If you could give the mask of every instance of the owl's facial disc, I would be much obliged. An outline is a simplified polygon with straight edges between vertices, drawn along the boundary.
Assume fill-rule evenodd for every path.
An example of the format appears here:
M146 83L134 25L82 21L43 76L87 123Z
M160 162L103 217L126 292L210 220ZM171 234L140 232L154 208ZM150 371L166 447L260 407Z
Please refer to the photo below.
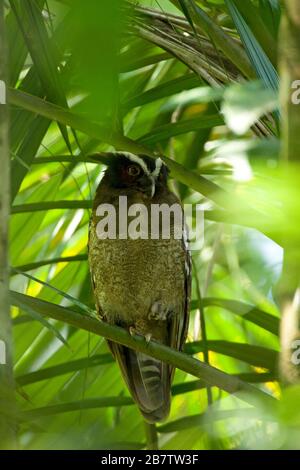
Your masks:
M130 153L126 152L122 152L122 156L128 160L128 166L126 166L126 170L129 175L132 174L132 179L128 185L135 188L139 191L145 193L148 197L153 198L156 190L157 181L160 175L162 168L164 164L160 157L155 160L150 158L146 156L140 156ZM140 171L136 171L139 167ZM134 172L137 175L133 175Z

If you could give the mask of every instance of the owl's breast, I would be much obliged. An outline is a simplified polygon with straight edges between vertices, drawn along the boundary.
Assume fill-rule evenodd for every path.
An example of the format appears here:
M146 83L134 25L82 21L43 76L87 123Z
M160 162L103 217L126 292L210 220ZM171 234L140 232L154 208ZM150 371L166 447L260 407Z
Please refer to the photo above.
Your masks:
M99 239L96 232L96 224L93 219L90 229L89 250L89 260L97 302L107 320L113 322L120 321L135 323L137 319L148 318L154 310L159 308L161 312L180 312L183 306L185 274L185 254L183 249L182 240L172 238L165 240L139 239L135 240L129 239Z

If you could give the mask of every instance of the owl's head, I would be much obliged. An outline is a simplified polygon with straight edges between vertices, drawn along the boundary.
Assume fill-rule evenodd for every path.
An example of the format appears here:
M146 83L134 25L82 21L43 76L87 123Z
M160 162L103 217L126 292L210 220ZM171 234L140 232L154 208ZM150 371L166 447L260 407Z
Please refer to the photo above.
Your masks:
M150 198L151 198L157 193L166 188L168 174L169 170L162 160L161 158L154 159L146 155L140 154L136 155L128 152L117 152L113 154L105 174L105 180L111 187L118 188L125 188L143 193Z

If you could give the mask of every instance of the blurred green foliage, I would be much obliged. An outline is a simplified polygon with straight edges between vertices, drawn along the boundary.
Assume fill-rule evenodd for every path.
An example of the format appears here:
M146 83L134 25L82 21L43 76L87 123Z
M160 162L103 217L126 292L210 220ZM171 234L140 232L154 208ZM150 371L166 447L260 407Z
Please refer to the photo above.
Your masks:
M86 257L90 203L104 169L104 165L88 162L88 154L112 150L112 143L125 134L124 148L140 144L162 153L179 164L171 184L185 202L200 203L205 210L205 242L201 250L193 252L194 275L191 317L187 351L202 361L207 351L210 365L250 383L277 400L271 408L259 400L251 406L236 396L211 386L212 405L206 384L178 369L175 375L171 415L157 429L160 449L299 448L298 386L283 391L277 374L279 311L272 295L282 267L282 242L288 237L298 241L299 209L298 166L287 171L280 161L280 147L277 76L272 57L268 56L268 43L260 43L270 35L275 46L280 13L279 2L245 0L259 15L268 35L255 35L238 7L239 2L215 0L191 1L193 12L185 10L183 3L169 0L130 2L106 0L85 2L64 0L33 1L10 0L5 11L12 69L10 86L20 91L18 106L12 99L11 114L12 204L10 254L11 265L19 270L11 274L11 289L77 311L91 312L94 306ZM12 306L14 355L17 392L20 447L26 449L114 449L140 449L147 445L142 419L132 402L103 338L55 320L43 320L33 309ZM51 118L31 96L44 99L81 117L86 133L72 124L66 111L63 122L56 108L51 108ZM96 139L93 122L109 130ZM237 50L234 61L225 52L234 43ZM28 271L43 284L19 272ZM205 318L205 342L200 326Z

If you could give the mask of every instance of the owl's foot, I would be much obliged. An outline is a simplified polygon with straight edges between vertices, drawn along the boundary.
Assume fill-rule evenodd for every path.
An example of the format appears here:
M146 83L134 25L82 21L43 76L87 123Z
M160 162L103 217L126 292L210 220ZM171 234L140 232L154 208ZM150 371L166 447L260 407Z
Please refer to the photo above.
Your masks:
M136 328L134 326L130 326L129 328L129 332L131 336L134 336L138 334Z
M147 333L145 336L145 339L148 344L151 340L152 336L152 334L151 333Z
M139 335L142 336L137 330L134 326L130 326L129 328L129 332L131 336ZM150 342L152 337L152 333L146 333L144 337L146 342L148 343Z
M151 320L159 320L163 321L166 320L169 312L169 309L164 307L161 302L157 301L152 304L150 312L148 316L148 319Z

